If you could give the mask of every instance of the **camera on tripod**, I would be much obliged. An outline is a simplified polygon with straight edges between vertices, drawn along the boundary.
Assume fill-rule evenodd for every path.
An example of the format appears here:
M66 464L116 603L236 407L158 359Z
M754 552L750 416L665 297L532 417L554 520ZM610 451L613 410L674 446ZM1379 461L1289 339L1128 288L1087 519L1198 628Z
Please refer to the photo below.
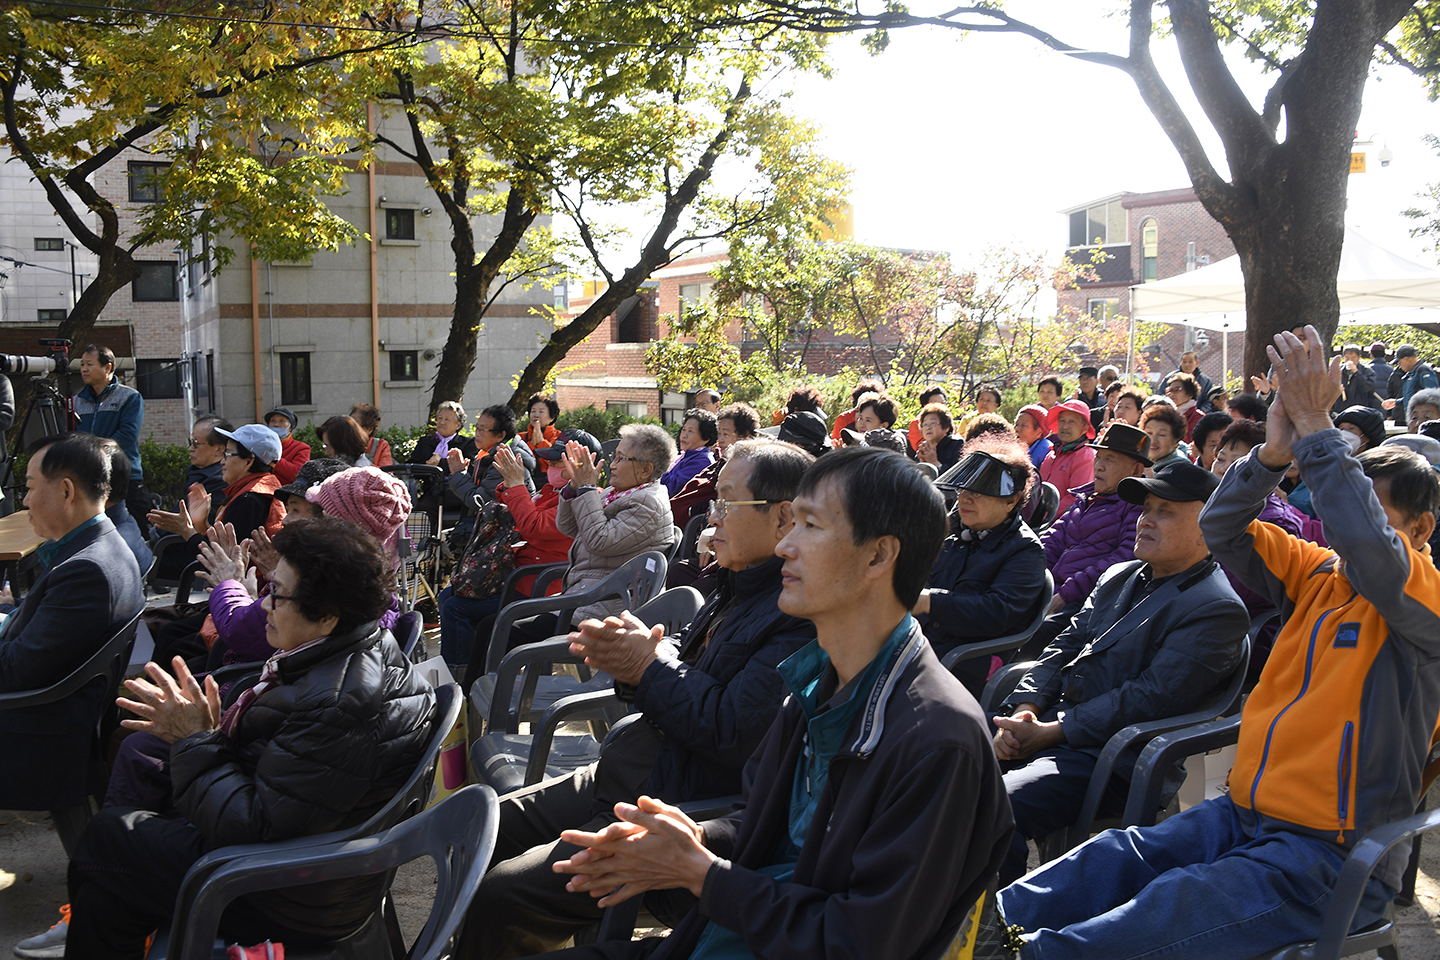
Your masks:
M68 370L69 364L68 350L72 344L72 340L60 338L42 338L37 341L42 345L50 348L51 354L45 357L8 355L0 354L0 373L22 375L31 373L42 375Z

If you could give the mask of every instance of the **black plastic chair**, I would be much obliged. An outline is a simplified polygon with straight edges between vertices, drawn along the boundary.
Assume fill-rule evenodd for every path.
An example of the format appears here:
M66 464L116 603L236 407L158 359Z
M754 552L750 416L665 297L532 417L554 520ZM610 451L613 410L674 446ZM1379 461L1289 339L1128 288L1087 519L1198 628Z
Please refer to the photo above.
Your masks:
M695 557L695 549L700 534L709 523L708 509L690 517L681 533L679 544L674 556L681 560L687 560Z
M998 655L1018 650L1040 629L1049 613L1049 608L1054 596L1054 579L1050 571L1046 570L1044 587L1038 599L1037 613L1022 631L1008 636L958 646L947 652L941 661L945 668L954 672L957 665L977 657Z
M209 958L220 913L235 893L222 902L211 917L192 918L195 905L213 876L231 864L255 857L292 856L298 851L370 837L405 821L419 813L429 801L442 746L459 715L463 700L458 685L447 684L437 688L432 730L424 752L409 778L386 805L360 825L327 833L275 842L221 847L208 853L193 864L181 884L171 925L158 936L148 957L160 960L167 956L166 943L182 943L182 957ZM208 924L208 936L200 929ZM278 883L271 886L297 885Z
M361 838L295 846L280 845L233 860L215 871L199 891L183 920L178 919L171 932L171 942L180 944L175 960L210 960L222 914L232 900L249 893L350 878L390 874L405 863L424 857L432 859L437 873L436 890L429 917L412 947L407 951L387 922L388 881L370 921L361 930L323 950L289 950L286 954L365 958L369 960L435 960L450 956L451 945L492 856L498 832L499 813L496 795L487 786L469 785L433 807L376 834Z
M1051 860L1088 839L1097 824L1097 814L1115 767L1125 755L1137 751L1141 754L1132 771L1132 795L1138 781L1145 777L1153 778L1153 795L1149 802L1157 809L1164 785L1163 776L1169 765L1154 768L1144 765L1144 757L1161 735L1238 713L1249 659L1249 636L1242 641L1241 656L1226 683L1209 702L1197 710L1173 717L1130 725L1115 733L1107 742L1092 773L1080 813L1070 827L1052 832L1038 842L1042 861ZM994 714L1035 662L1009 664L997 672L987 684L982 699L983 710ZM1124 814L1116 825L1135 825L1137 813L1127 804ZM1157 812L1151 812L1149 822L1153 823ZM1238 728L1238 715L1234 719Z
M0 694L0 710L16 709L52 703L65 699L88 687L100 690L100 708L91 727L91 736L84 753L50 757L49 774L84 768L87 772L85 783L98 786L102 795L108 775L104 761L106 740L118 724L118 709L115 703L115 694L129 662L140 612L133 617L111 636L101 648L65 678L46 688ZM70 855L102 798L95 795L93 808L91 794L83 792L64 797L62 805L49 811L66 854ZM46 770L15 771L28 778L45 778Z
M1049 528L1058 516L1060 499L1059 490L1052 484L1042 481L1036 484L1031 497L1021 509L1022 515L1034 532L1039 533Z

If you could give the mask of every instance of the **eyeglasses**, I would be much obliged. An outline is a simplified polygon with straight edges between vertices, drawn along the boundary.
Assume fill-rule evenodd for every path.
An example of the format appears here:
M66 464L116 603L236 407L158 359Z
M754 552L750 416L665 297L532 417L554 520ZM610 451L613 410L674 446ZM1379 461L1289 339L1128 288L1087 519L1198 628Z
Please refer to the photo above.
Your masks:
M631 462L638 461L640 458L632 456L616 453L611 455L611 462L612 466L627 462Z
M239 452L227 451L223 455L224 459L243 456Z
M763 504L773 504L781 501L760 499L755 500L731 501L718 498L711 502L708 512L709 517L716 520L723 520L727 515L730 508L738 506L757 506Z
M272 592L268 594L272 609L277 608L279 601L290 601L294 599L294 595L284 595Z

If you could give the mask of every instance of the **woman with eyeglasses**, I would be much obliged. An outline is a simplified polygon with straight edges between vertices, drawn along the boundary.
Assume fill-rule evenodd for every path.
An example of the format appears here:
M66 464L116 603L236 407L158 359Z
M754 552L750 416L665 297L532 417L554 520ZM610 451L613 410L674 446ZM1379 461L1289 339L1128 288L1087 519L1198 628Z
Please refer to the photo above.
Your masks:
M555 524L559 533L574 538L562 591L567 594L584 593L632 558L650 550L666 552L675 540L668 492L659 480L678 455L675 444L666 430L654 424L628 424L620 427L620 442L609 460L609 487L599 486L603 463L589 448L573 440L567 443L563 462L571 477L560 492ZM516 622L506 648L547 639L588 618L600 619L621 613L625 601L617 599L578 607L567 623L559 624L556 615L547 612ZM480 623L470 663L483 663L494 620L493 615Z
M305 837L362 823L391 799L413 772L429 741L436 695L377 621L389 602L390 566L379 543L346 521L328 518L289 525L273 541L279 558L266 604L266 637L273 652L258 681L224 710L213 678L201 685L180 662L173 679L152 662L148 679L130 679L119 705L136 715L123 724L168 742L170 794L163 810L107 805L88 826L72 859L71 909L66 949L70 956L137 958L144 956L147 936L171 917L180 883L192 863L216 847ZM373 877L311 883L302 887L255 892L237 900L221 920L220 935L230 942L282 941L289 947L324 942L365 922L390 876L383 872Z
M949 487L955 498L951 517L952 531L932 569L928 584L913 609L939 658L960 646L1018 633L1036 614L1045 579L1045 554L1039 538L1019 515L1037 480L1025 445L1012 437L988 433L968 442ZM972 694L979 696L998 658L985 656L960 662L953 671Z

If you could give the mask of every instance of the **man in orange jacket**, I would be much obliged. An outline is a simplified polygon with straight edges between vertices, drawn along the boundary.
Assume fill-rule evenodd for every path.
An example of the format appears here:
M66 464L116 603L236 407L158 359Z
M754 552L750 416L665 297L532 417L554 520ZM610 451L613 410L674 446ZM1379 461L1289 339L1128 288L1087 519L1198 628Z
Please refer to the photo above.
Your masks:
M1254 590L1270 597L1289 614L1256 688L1245 705L1228 793L1151 827L1105 832L1067 856L1002 890L997 901L1010 942L1027 958L1105 957L1238 960L1316 938L1348 849L1370 830L1413 813L1421 792L1421 776L1440 711L1440 575L1425 549L1440 509L1440 483L1428 462L1408 451L1383 446L1355 456L1327 413L1340 392L1338 363L1328 364L1319 334L1306 326L1304 339L1283 332L1269 351L1277 394L1266 424L1266 442L1231 467L1200 518L1213 557ZM1314 504L1332 546L1324 549L1255 519L1293 459L1313 484ZM1398 888L1406 857L1401 849L1378 866L1353 921L1354 930L1378 921Z

